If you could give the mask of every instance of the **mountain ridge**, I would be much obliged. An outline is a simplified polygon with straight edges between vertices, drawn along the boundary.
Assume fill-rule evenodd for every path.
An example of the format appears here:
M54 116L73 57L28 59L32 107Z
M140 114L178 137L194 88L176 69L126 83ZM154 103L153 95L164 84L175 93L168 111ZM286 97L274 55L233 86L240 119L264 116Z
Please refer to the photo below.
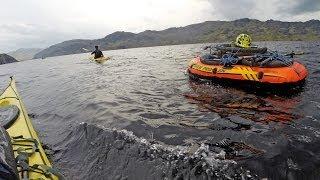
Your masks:
M253 19L244 18L232 21L206 21L201 23L193 24L181 27L173 27L158 31L154 30L146 30L139 33L135 33L122 31L117 31L106 36L100 39L96 39L92 40L88 39L77 39L65 41L51 46L35 54L34 58L38 58L72 54L88 52L84 49L93 49L94 45L99 45L102 50L124 49L129 48L154 46L197 43L224 42L234 40L237 35L241 33L247 33L251 35L254 41L297 41L301 40L308 41L320 40L320 21L314 19L304 22L286 22L274 20L261 21Z
M43 49L37 48L20 48L14 51L8 52L7 54L13 57L17 60L20 61L29 60L33 59L34 55L40 52Z
M11 63L18 62L16 59L8 55L3 53L4 54L0 54L0 65L5 64Z

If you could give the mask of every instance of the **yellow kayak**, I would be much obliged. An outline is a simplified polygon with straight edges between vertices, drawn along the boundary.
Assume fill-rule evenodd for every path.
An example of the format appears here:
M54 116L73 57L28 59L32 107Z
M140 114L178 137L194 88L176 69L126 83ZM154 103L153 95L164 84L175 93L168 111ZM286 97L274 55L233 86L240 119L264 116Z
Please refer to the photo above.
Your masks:
M103 57L105 56L98 58L95 59L94 57L90 57L90 60L94 61L98 63L103 63L111 58L109 57Z
M27 112L21 99L17 91L15 81L12 76L10 83L1 95L0 98L0 107L15 106L19 108L19 114L17 117L6 130L11 138L14 155L17 161L20 179L63 179L63 177L53 169L51 164L47 157L45 152L41 144L38 136L32 124ZM23 166L23 160L26 160L27 165Z

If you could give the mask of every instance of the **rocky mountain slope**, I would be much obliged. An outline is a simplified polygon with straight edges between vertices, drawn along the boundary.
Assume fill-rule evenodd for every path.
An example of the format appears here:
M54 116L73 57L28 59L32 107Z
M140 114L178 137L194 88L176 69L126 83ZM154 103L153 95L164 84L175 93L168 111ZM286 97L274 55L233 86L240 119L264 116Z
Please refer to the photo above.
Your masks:
M19 61L21 61L33 59L34 55L40 52L43 49L37 48L20 48L20 49L6 53L9 55L13 57Z
M66 41L49 47L36 54L33 58L38 58L63 55L79 53L84 53L87 49L92 50L95 45L99 45L102 50L121 49L128 48L152 46L167 45L194 43L217 42L233 41L237 35L241 33L247 33L251 35L254 41L300 41L298 40L309 41L320 40L320 20L312 20L304 22L286 22L270 20L266 21L261 21L247 18L233 21L209 21L197 24L194 24L183 27L171 28L160 31L154 31L148 30L137 34L129 32L116 32L106 36L104 38L92 40L85 40L79 39Z
M16 62L18 62L16 59L6 54L0 54L0 65L3 64L11 63Z

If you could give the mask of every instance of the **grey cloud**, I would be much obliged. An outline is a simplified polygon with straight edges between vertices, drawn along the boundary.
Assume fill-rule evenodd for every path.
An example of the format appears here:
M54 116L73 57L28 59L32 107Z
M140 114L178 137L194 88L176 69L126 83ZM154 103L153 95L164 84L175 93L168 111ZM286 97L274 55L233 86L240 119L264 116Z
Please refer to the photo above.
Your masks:
M68 5L73 5L67 3L65 7L58 11L56 9L63 0L50 1L30 0L26 1L14 0L9 1L4 1L3 7L14 7L18 2L20 6L11 9L5 8L0 11L0 51L10 51L22 47L45 47L68 39L81 38L93 39L102 37L109 33L119 30L138 32L147 29L151 29L158 30L167 27L178 26L180 19L177 18L170 23L172 15L182 18L185 25L208 20L233 20L243 18L252 18L262 20L272 19L281 20L299 20L320 19L320 17L314 17L320 9L320 0L218 0L193 0L192 3L203 2L198 4L197 8L192 8L186 13L199 15L197 20L186 20L183 12L179 14L180 11L172 11L165 7L157 7L157 3L151 0L145 0L148 8L154 8L161 11L163 18L158 18L152 15L138 14L142 16L127 23L122 18L122 24L117 23L117 16L104 19L98 21L90 16L85 15L81 16L81 8L75 11L69 10ZM112 2L105 2L106 5L112 5ZM130 18L131 14L125 14L125 16ZM82 0L81 3L86 4L86 0ZM102 25L99 23L103 21Z
M271 19L280 19L280 20L284 17L299 15L303 15L309 13L320 12L320 0L277 0L265 1L243 0L206 0L211 4L214 9L212 12L214 16L219 16L228 20L232 20L246 17L251 18L258 19L262 18ZM314 19L319 19L320 17L314 17Z
M66 39L69 39L72 35L63 32L55 31L57 30L47 28L47 27L28 24L0 24L0 36L1 40L0 43L1 50L0 48L0 53L14 50L21 47L28 48L42 48L48 45L60 42Z
M83 32L79 31L75 28L76 29L72 29L64 30L66 29L58 30L53 27L42 25L31 24L15 23L10 24L0 24L0 53L3 53L15 50L19 48L44 48L51 45L67 40L71 39L86 38L90 38L88 39L102 37L102 34L101 36L91 28L92 29L87 29L83 26ZM85 32L90 32L96 36L88 34Z
M228 20L232 20L241 18L246 17L251 17L253 13L252 12L254 9L255 5L254 1L250 0L236 0L238 1L230 0L209 0L207 1L211 4L215 11L213 12L216 13L217 13L224 18Z
M294 0L294 5L290 8L289 9L289 13L294 14L301 14L311 12L315 12L320 11L320 0ZM320 17L314 17L316 18L320 18Z

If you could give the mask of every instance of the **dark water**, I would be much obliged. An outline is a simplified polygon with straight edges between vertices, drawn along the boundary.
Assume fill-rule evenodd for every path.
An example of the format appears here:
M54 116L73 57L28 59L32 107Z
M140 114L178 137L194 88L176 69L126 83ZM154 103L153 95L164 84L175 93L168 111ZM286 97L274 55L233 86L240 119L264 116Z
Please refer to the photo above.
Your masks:
M204 45L184 45L109 51L103 53L114 58L102 65L93 63L87 60L88 54L54 57L43 60L33 60L0 66L0 85L5 88L9 76L14 75L17 81L17 86L43 142L48 146L54 164L69 179L170 179L179 178L204 179L210 177L250 179L267 177L273 179L310 179L320 177L320 68L320 42L263 42L258 44L281 52L303 51L308 53L297 58L309 69L309 76L304 86L295 94L282 93L278 94L253 92L233 87L227 87L207 82L200 82L189 79L185 71L189 60L199 53ZM212 144L218 143L223 144L218 147ZM229 141L219 142L227 137ZM288 92L284 88L279 92Z

